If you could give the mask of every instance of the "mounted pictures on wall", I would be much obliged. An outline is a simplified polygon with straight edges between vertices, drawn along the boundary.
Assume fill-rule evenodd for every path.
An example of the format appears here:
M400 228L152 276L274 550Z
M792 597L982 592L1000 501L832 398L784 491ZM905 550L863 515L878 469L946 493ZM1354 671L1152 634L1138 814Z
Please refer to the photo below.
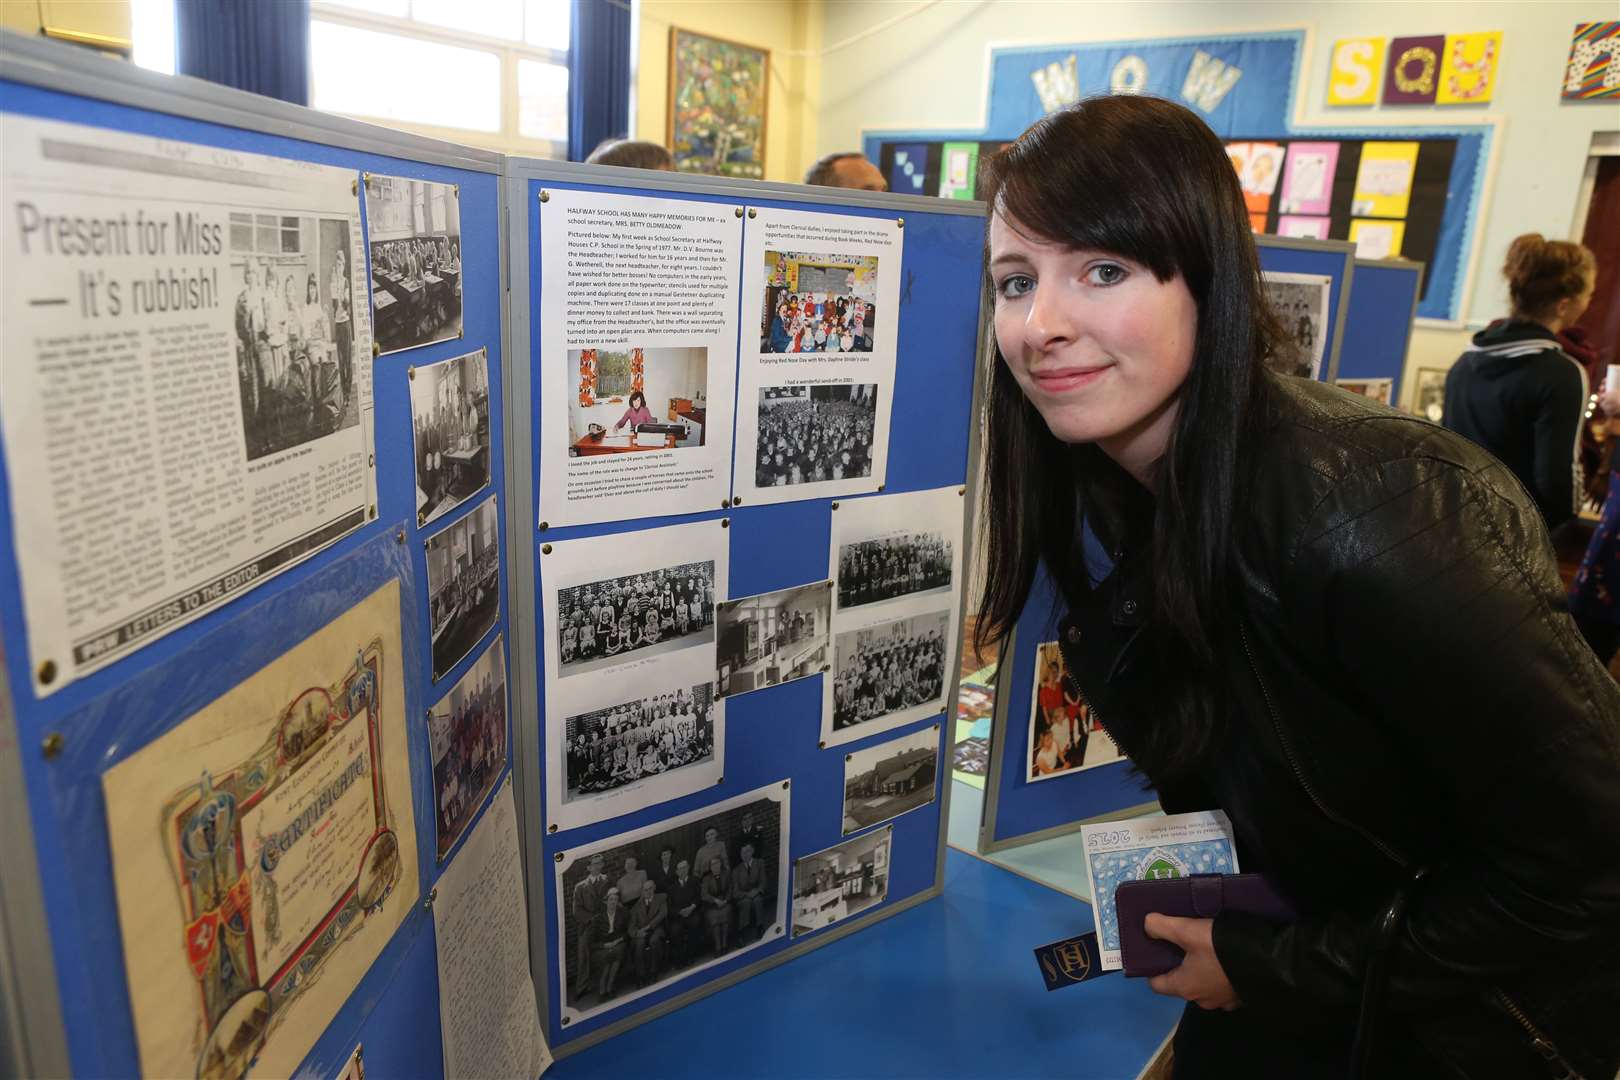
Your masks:
M671 26L670 39L667 144L671 149L677 171L756 179L764 178L768 91L769 51Z
M1410 105L1488 104L1492 100L1502 52L1503 34L1499 31L1375 38L1354 38L1336 40L1332 51L1326 101L1329 106Z
M1575 27L1561 94L1564 100L1612 100L1620 97L1620 21L1580 23Z
M461 336L463 331L462 261L459 189L456 185L369 174L365 185L371 277L371 304L377 341L382 355Z

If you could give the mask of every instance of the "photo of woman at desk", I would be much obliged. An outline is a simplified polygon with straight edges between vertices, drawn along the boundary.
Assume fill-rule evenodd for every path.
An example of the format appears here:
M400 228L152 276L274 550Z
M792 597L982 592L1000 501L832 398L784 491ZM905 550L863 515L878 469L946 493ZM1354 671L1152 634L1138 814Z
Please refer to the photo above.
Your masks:
M603 348L568 350L569 377L576 392L569 407L569 458L583 458L628 453L689 449L707 445L707 350L703 348Z

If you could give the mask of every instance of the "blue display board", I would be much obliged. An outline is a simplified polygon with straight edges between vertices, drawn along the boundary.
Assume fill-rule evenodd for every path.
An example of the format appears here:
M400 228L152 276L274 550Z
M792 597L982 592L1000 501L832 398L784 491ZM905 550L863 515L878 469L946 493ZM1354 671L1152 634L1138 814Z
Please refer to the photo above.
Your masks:
M717 787L594 824L551 832L533 780L523 810L530 852L531 951L543 1018L553 1049L563 1056L737 979L935 894L939 890L946 792L937 786L933 803L895 818L887 898L856 916L797 940L786 934L584 1020L563 1024L558 905L554 860L569 852L784 780L790 784L789 861L842 842L845 754L930 728L937 729L941 762L948 747L944 712L832 750L819 747L823 674L727 699L724 777ZM903 277L898 321L899 349L885 488L869 498L956 486L966 493L983 268L983 210L969 205L943 212L938 203L889 197L819 198L801 188L682 179L676 182L623 170L584 170L585 174L540 163L511 163L507 204L514 234L526 237L527 258L513 268L513 288L526 296L527 313L514 312L514 329L530 352L527 421L536 434L550 386L541 365L540 288L541 192L571 189L759 208L769 207L903 220ZM686 515L540 530L531 527L532 602L537 613L544 610L545 544L697 521L727 521L730 569L725 596L745 596L827 578L834 507L853 500L820 498L779 504L706 509ZM544 726L531 720L518 739L524 768L546 776ZM528 494L538 506L541 452L536 441L528 446L533 468ZM544 672L523 693L535 702L544 700ZM532 636L520 625L520 641L543 642L546 628L538 624Z
M1399 260L1357 260L1349 310L1341 347L1337 378L1392 378L1390 405L1397 406L1412 330L1412 313L1416 306L1424 270L1424 264Z
M1322 331L1328 343L1318 378L1331 383L1337 375L1342 339L1345 334L1355 266L1354 246L1346 242L1291 239L1258 234L1255 239L1262 271L1305 273L1330 277L1331 281L1326 325Z
M52 1066L51 1033L40 1031L34 1067L86 1076L133 1076L140 1071L115 898L101 774L225 693L390 580L401 583L404 701L388 704L402 713L408 739L420 896L428 897L437 874L432 766L424 715L506 628L504 602L491 631L437 683L431 676L424 543L496 496L504 513L503 346L504 302L498 157L307 112L195 80L163 79L68 48L6 39L0 110L13 114L332 166L362 174L369 172L459 186L464 336L384 357L373 364L377 504L360 530L195 622L41 700L33 693L12 518L17 473L40 463L8 460L0 480L0 620L16 741L30 821L7 821L5 829L32 829L56 986L30 978L29 993L58 996L68 1061ZM383 952L307 1056L300 1073L332 1076L361 1039L376 1075L436 1075L440 1058L431 913L418 904L407 914ZM489 490L418 529L408 368L480 349L487 349L492 454Z

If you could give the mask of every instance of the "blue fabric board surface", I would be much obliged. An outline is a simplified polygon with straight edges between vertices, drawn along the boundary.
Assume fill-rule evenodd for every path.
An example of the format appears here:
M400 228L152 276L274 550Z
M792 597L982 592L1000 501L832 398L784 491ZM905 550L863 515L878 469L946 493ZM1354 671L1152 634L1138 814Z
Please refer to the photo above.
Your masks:
M792 860L841 842L844 754L938 724L943 748L945 729L941 714L832 750L818 749L823 676L812 677L727 699L725 779L716 788L554 835L537 828L546 865L546 929L551 970L537 975L547 980L549 1013L544 1019L553 1047L562 1045L790 947L788 934L619 1007L562 1027L558 910L552 857L786 779L791 781L789 849ZM897 369L885 494L933 489L965 483L982 276L982 219L969 215L904 212ZM729 519L730 574L725 595L736 598L827 578L834 501L816 499L778 504L707 509L689 514L536 531L536 610L543 613L544 565L540 544L719 518ZM937 787L934 802L896 818L887 901L855 917L861 921L933 885L940 806ZM559 188L736 204L734 199L650 190L535 180L526 193L531 312L540 312L541 281L539 191ZM571 373L541 371L541 326L531 319L532 431L540 431L541 399L548 393L572 393ZM751 199L746 205L876 217L896 216L878 209ZM758 299L742 296L739 324L746 327ZM542 448L534 446L536 486Z
M1032 588L1030 600L1016 626L1012 656L1003 658L997 681L997 693L1007 695L1005 733L995 812L993 841L1021 836L1152 802L1153 795L1123 761L1038 781L1028 780L1028 748L1035 701L1035 664L1038 645L1057 640L1057 622L1064 613L1061 599L1042 571Z
M1266 238L1257 237L1257 250L1262 271L1272 271L1326 275L1332 278L1324 336L1330 349L1339 323L1341 298L1347 285L1345 274L1346 264L1345 253L1341 250L1298 249L1267 244ZM1328 370L1331 357L1330 351L1324 353L1322 369L1320 376L1321 381L1328 381ZM1356 281L1353 276L1349 284L1353 295Z
M956 850L947 852L944 896L556 1063L547 1076L565 1080L613 1075L706 1080L718 1075L814 1080L829 1077L1067 1078L1071 1080L1130 1080L1140 1074L1182 1013L1182 1001L1153 994L1144 982L1113 974L1051 994L1045 990L1031 950L1092 928L1089 905ZM714 1053L693 1052L708 1032Z
M502 552L502 611L493 630L437 684L430 683L424 538L449 526L504 486L501 380L502 314L498 179L495 174L439 166L204 122L0 80L3 111L354 169L460 185L465 337L386 356L373 363L378 497L377 518L337 543L184 627L39 701L33 694L11 517L10 474L38 462L4 462L0 486L0 618L49 923L71 1059L77 1076L132 1075L139 1071L107 845L100 774L282 654L393 576L402 577L407 731L410 745L422 893L436 878L430 756L422 716L505 628L506 552ZM416 529L413 439L406 368L454 357L481 347L488 348L492 451L490 488L420 531ZM400 982L401 992L388 993L407 951L432 958L431 915L417 907L305 1060L302 1072L330 1075L352 1048L362 1022L393 1028L393 1016L420 1016L427 1029L412 1036L437 1048L437 1005L426 1009L418 996L429 991L414 978ZM65 752L49 762L33 749L53 730L65 734Z
M1367 260L1356 264L1341 352L1338 378L1393 378L1391 405L1397 404L1412 328L1410 314L1423 272L1422 266Z

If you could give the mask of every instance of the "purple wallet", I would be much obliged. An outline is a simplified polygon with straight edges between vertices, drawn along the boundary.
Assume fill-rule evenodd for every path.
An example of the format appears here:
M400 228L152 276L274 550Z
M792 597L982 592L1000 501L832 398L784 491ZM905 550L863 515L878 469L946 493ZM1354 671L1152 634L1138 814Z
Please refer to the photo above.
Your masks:
M1184 954L1179 946L1147 936L1144 925L1146 915L1152 912L1178 917L1213 918L1225 909L1244 912L1278 922L1290 922L1299 918L1296 910L1261 873L1229 874L1196 874L1185 877L1122 882L1116 889L1115 898L1123 970L1126 977L1148 977L1169 971L1180 964Z

